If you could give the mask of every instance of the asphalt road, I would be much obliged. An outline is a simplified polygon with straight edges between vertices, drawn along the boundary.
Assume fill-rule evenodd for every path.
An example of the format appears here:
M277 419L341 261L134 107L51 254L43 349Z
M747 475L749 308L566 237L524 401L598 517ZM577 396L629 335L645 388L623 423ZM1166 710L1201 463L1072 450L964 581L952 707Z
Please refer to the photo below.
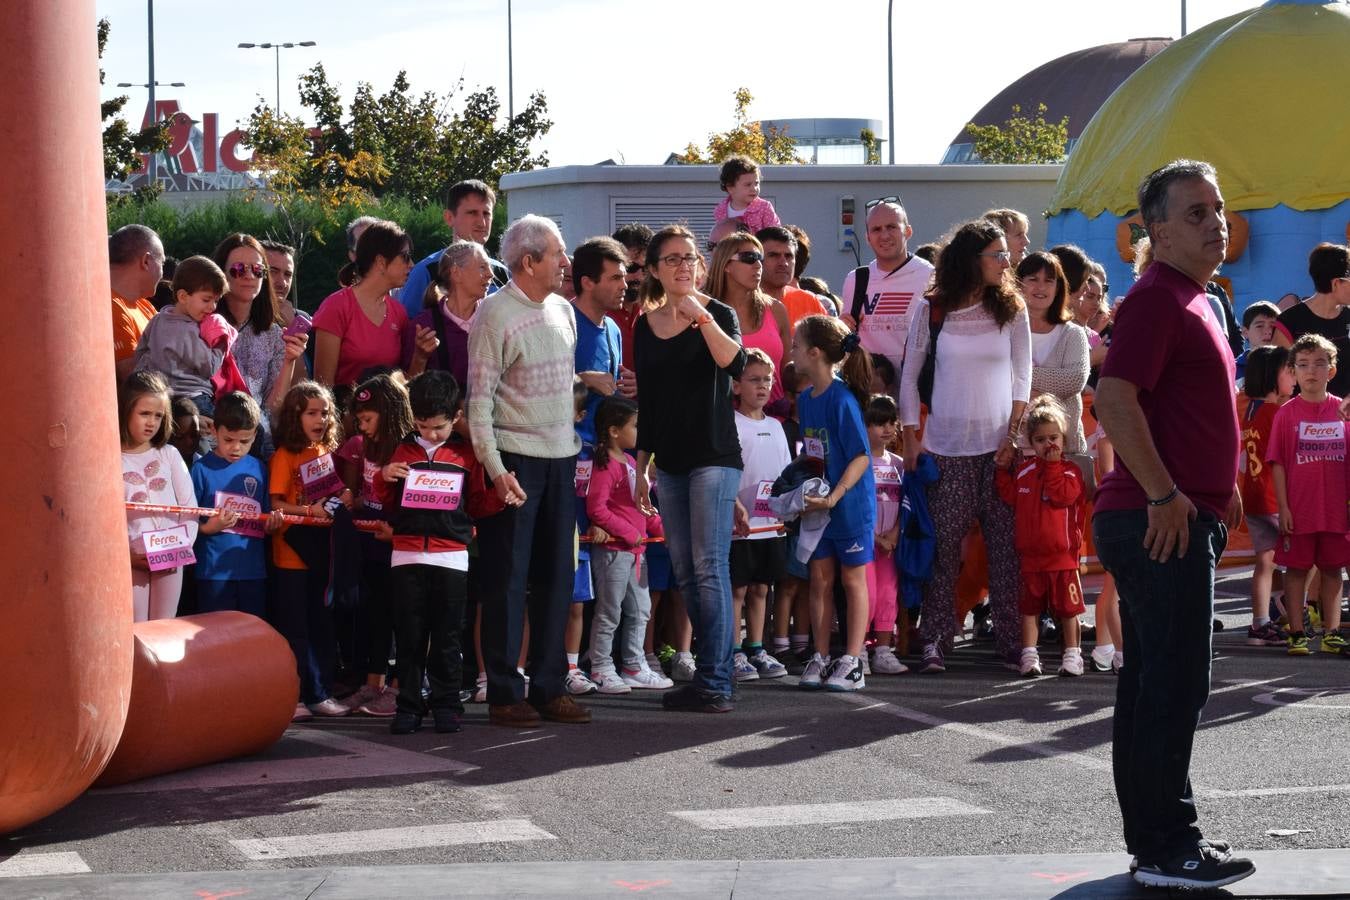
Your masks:
M995 663L986 645L966 645L954 652L947 675L872 676L864 691L851 695L800 692L793 678L743 685L735 713L719 716L662 712L657 691L585 701L596 718L592 725L516 730L488 726L485 706L471 706L462 734L389 736L386 721L351 718L295 726L264 755L85 795L69 807L0 841L0 876L27 874L243 871L307 867L559 861L751 860L1116 853L1125 861L1109 767L1114 675L1021 680ZM1215 636L1214 693L1196 740L1193 773L1203 829L1245 851L1350 847L1350 657L1289 658L1280 650L1245 646L1246 582L1241 572L1222 576L1218 609L1228 628ZM24 882L0 880L0 897ZM1042 650L1050 672L1058 659Z

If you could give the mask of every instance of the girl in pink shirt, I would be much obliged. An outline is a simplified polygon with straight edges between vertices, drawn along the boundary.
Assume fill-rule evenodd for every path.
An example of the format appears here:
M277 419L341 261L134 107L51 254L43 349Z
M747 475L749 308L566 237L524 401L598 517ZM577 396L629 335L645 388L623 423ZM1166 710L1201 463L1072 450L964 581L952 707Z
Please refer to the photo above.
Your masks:
M591 545L591 565L595 589L595 604L590 651L592 679L601 694L619 694L638 689L663 689L673 687L672 681L650 668L642 648L651 607L648 589L641 575L641 556L645 539L663 535L660 515L645 516L635 502L636 468L626 452L637 446L637 405L616 394L599 404L595 419L597 443L593 469L586 498L587 513L592 525L592 537L607 537L603 543ZM620 639L623 670L621 678L612 660L614 636L622 617L623 631Z
M312 318L316 337L314 374L317 381L328 386L351 386L364 370L376 366L399 367L402 355L402 334L407 322L407 314L402 304L392 299L390 292L404 285L412 266L412 244L406 233L393 222L375 221L363 231L357 244L355 261L343 267L338 278L346 287L328 296ZM433 347L438 344L434 334L418 339Z

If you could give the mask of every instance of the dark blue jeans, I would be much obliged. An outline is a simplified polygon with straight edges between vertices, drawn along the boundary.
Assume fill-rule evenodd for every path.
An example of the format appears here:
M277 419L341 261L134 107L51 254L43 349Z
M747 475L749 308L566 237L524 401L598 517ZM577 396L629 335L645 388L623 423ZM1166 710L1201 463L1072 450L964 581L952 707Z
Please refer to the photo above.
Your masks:
M300 683L300 700L307 705L317 704L330 697L335 664L336 644L331 608L325 605L327 573L313 570L276 568L273 575L274 589L270 605L270 622L287 640L296 659Z
M1148 513L1142 510L1098 512L1092 522L1097 553L1105 569L1114 576L1119 594L1125 663L1119 677L1113 728L1113 769L1127 849L1146 864L1164 861L1194 848L1201 835L1188 774L1194 737L1210 689L1214 572L1227 541L1227 527L1212 514L1203 511L1190 527L1189 546L1184 558L1173 557L1162 563L1151 561L1143 545Z

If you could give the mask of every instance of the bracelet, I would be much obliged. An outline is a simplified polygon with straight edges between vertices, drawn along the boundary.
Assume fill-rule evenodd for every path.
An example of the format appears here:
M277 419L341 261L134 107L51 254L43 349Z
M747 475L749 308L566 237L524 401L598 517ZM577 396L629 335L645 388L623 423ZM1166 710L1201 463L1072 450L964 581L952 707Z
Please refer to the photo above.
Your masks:
M1171 489L1165 496L1158 499L1147 499L1148 505L1152 507L1160 507L1168 504L1178 496L1180 490L1174 483Z

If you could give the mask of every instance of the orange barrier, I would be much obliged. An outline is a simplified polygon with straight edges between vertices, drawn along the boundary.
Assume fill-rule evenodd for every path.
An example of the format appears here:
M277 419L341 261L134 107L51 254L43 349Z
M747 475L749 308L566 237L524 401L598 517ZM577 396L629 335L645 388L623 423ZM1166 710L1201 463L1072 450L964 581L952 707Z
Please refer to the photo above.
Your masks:
M297 702L299 688L296 661L285 639L269 625L250 614L229 611L136 623L133 627L135 649L129 714L119 745L96 785L104 787L259 752L276 742L289 725Z
M113 360L105 198L100 130L94 0L15 0L5 5L5 26L0 32L0 94L0 169L10 174L0 195L0 258L39 277L0 280L0 303L15 316L0 334L0 417L13 429L10 438L0 442L0 496L4 497L6 526L0 548L0 682L8 686L0 735L0 833L12 832L65 806L87 789L112 755L123 727L131 678L131 578L120 472Z

